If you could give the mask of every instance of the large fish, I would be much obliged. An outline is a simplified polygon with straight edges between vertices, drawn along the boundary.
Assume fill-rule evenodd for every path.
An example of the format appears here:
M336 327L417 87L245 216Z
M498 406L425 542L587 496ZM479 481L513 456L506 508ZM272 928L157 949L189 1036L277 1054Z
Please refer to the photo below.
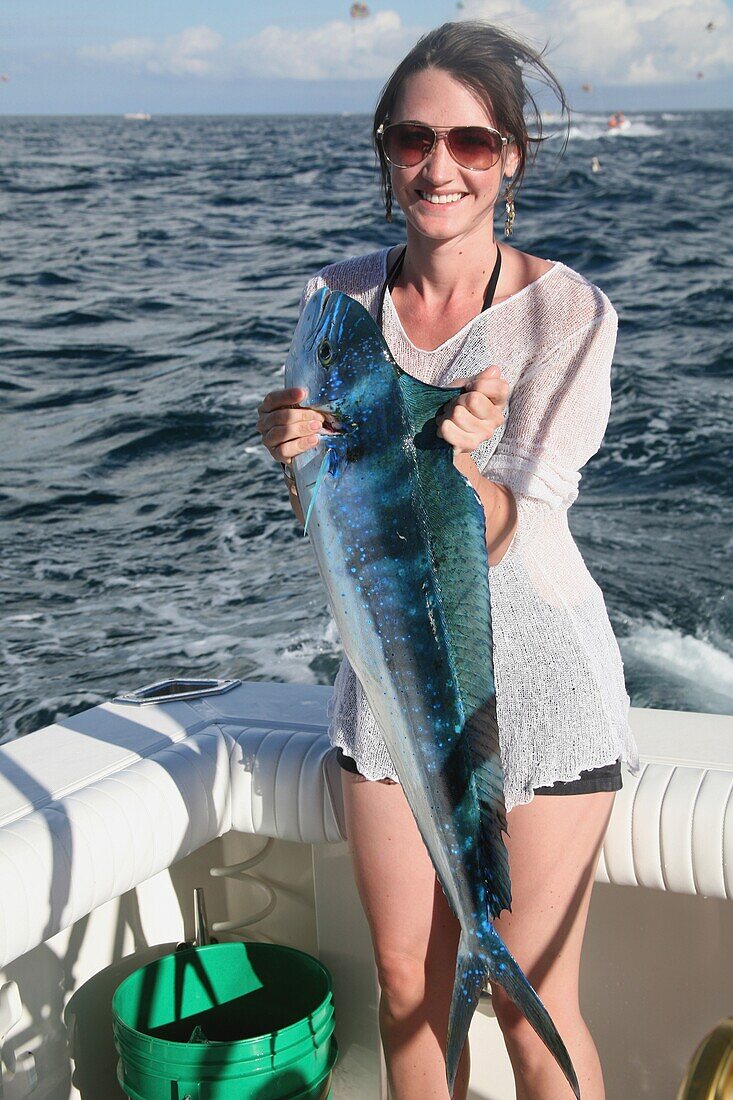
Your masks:
M436 435L436 413L458 391L426 385L399 369L369 312L349 296L323 288L311 296L300 318L285 366L285 385L308 390L307 404L323 411L337 432L321 436L318 447L294 458L294 472L308 532L345 652L362 685L449 904L461 927L446 1046L447 1082L452 1097L457 1066L486 977L503 987L551 1051L579 1099L580 1093L570 1057L546 1009L492 925L492 920L511 905L508 859L502 835L506 825L495 703L485 515L477 494L454 465L452 448Z

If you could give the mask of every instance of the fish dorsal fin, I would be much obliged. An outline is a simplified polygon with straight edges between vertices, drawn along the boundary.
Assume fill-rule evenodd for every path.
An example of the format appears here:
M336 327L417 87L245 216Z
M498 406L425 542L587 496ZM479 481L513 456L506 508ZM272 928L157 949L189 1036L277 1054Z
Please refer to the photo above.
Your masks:
M423 382L398 368L398 383L408 415L411 424L423 427L428 421L433 420L441 407L462 392L458 387L438 387Z
M469 744L480 813L480 840L486 880L487 906L492 919L511 906L508 859L502 835L507 830L493 668L493 647L484 508L473 487L454 465L452 447L437 436L435 417L442 405L458 396L460 389L430 386L399 370L398 381L405 412L414 443L426 523L442 606L466 721L464 728ZM450 511L445 506L446 500L452 501Z

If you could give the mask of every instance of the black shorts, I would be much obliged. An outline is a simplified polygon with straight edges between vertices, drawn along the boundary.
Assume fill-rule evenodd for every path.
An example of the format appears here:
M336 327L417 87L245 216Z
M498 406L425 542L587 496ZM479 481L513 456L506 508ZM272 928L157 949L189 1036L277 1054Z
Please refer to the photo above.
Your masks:
M603 791L619 791L622 787L621 763L620 759L613 763L596 768L581 771L581 777L577 780L566 782L557 781L552 786L534 788L534 795L562 795L592 793ZM359 775L355 760L344 754L339 746L337 750L337 763L345 770Z

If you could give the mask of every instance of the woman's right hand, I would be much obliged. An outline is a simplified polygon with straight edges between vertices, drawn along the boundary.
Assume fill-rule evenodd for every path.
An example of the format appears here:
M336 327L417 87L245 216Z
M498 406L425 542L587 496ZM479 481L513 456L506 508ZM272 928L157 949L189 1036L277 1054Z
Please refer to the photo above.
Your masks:
M307 397L307 390L300 388L270 391L257 409L259 414L256 426L262 437L262 442L276 461L290 465L294 456L316 447L324 421L323 415L309 408L301 408L299 403Z

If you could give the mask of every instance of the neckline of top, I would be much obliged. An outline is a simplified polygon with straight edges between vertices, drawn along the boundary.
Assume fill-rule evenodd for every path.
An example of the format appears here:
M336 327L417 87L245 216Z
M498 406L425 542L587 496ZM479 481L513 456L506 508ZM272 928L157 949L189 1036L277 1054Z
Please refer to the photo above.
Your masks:
M520 298L528 291L536 287L555 271L566 266L560 261L548 261L553 265L531 282L527 284L520 290L498 303L493 304L470 320L459 330L436 348L432 349L420 348L412 342L405 331L388 287L385 288L385 301L389 300L389 306L398 326L402 338L416 351L422 354L435 354L441 351L463 334L480 318L492 314ZM382 283L387 280L387 261L393 245L384 250L382 261Z

